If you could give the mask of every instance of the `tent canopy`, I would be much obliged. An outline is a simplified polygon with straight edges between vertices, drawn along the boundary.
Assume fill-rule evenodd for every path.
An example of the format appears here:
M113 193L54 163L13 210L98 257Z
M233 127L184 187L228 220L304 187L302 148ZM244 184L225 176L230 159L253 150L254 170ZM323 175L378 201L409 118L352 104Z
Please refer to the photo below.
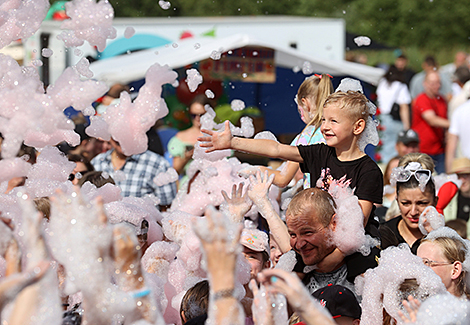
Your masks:
M348 75L372 84L376 85L385 72L381 69L367 66L360 64L344 61L334 61L316 57L291 48L283 47L257 40L245 34L239 34L221 38L208 37L190 38L181 40L177 43L156 48L96 61L90 64L90 69L94 74L94 78L105 82L110 85L117 83L127 83L144 78L146 72L152 64L157 63L168 66L174 70L196 62L210 58L213 51L224 52L248 46L254 46L270 48L275 51L275 62L277 66L292 69L296 67L302 68L305 62L309 62L313 71L317 73L326 73L336 76Z

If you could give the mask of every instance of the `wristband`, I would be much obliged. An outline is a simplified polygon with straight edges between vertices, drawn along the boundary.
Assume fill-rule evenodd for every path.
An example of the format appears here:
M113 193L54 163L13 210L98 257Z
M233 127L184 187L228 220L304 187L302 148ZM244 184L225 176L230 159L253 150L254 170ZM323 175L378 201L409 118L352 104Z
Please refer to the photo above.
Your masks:
M234 298L234 288L230 289L226 289L218 291L212 294L212 299L215 301L226 298Z

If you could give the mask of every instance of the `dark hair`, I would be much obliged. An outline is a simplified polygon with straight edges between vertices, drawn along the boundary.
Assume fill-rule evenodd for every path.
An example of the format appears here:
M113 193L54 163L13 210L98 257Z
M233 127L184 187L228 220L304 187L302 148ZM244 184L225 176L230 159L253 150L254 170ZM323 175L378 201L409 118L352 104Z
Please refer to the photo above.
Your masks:
M109 176L106 178L103 177L101 171L92 171L85 173L79 180L77 184L81 188L85 182L89 182L96 186L98 188L102 187L103 186L108 183L110 183L116 186L115 182L111 176Z
M93 171L95 170L93 166L90 162L90 160L83 155L81 154L70 154L67 156L69 161L76 162L80 162L84 164L88 172Z
M386 73L385 73L384 77L390 85L392 82L397 81L404 83L405 83L405 80L403 78L403 74L399 71L395 65L390 65L390 66Z
M430 66L435 67L437 67L437 62L434 57L435 56L429 55L425 57L424 62L425 63Z
M183 312L187 322L188 321L196 317L204 314L208 312L209 294L209 283L206 279L202 281L197 283L186 292L182 299L180 307L180 313L181 319Z
M188 108L188 111L194 103L196 103L203 105L201 106L210 105L212 108L214 105L213 101L206 97L208 96L201 94L198 95L196 95L192 100Z
M408 60L407 56L404 54L402 54L397 57L398 58Z
M470 80L470 71L468 67L464 66L459 66L455 71L454 76L456 80L462 84L464 84L468 81Z
M31 163L31 164L35 164L36 162L36 156L37 152L35 148L33 147L28 146L23 143L20 148L20 149L17 154L17 157L22 157L26 155L27 155L29 159L27 161Z

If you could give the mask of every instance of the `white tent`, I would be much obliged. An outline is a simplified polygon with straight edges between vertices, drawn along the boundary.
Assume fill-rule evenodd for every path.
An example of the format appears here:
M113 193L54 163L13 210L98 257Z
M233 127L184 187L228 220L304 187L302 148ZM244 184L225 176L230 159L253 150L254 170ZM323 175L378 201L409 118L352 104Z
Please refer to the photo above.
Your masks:
M214 51L224 52L247 46L257 46L270 48L275 50L275 62L277 66L292 69L296 67L301 69L305 62L309 62L312 70L316 73L326 73L336 76L348 75L372 84L376 85L385 72L381 69L367 66L360 64L344 61L336 61L317 58L313 55L306 54L294 49L283 47L257 40L247 35L239 34L222 38L207 37L183 39L173 44L120 56L97 61L90 64L90 68L96 79L101 80L110 85L116 83L126 83L144 78L146 71L152 64L157 63L163 65L167 64L170 68L175 69L209 58Z

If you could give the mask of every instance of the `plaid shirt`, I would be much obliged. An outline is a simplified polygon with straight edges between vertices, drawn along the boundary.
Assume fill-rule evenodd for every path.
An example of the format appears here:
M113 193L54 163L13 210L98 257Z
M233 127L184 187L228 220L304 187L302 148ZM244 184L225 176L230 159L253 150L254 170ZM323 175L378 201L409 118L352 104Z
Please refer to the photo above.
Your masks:
M157 186L153 181L156 176L162 172L166 172L170 165L163 157L148 150L146 152L128 157L124 165L120 170L125 174L126 179L121 181L115 180L116 184L121 188L123 197L142 197L148 194L153 194L160 199L160 205L170 205L177 192L176 183L172 183L161 186ZM111 154L113 150L110 150L105 153L100 154L93 159L91 163L97 171L107 172L112 178L115 173L111 160Z

